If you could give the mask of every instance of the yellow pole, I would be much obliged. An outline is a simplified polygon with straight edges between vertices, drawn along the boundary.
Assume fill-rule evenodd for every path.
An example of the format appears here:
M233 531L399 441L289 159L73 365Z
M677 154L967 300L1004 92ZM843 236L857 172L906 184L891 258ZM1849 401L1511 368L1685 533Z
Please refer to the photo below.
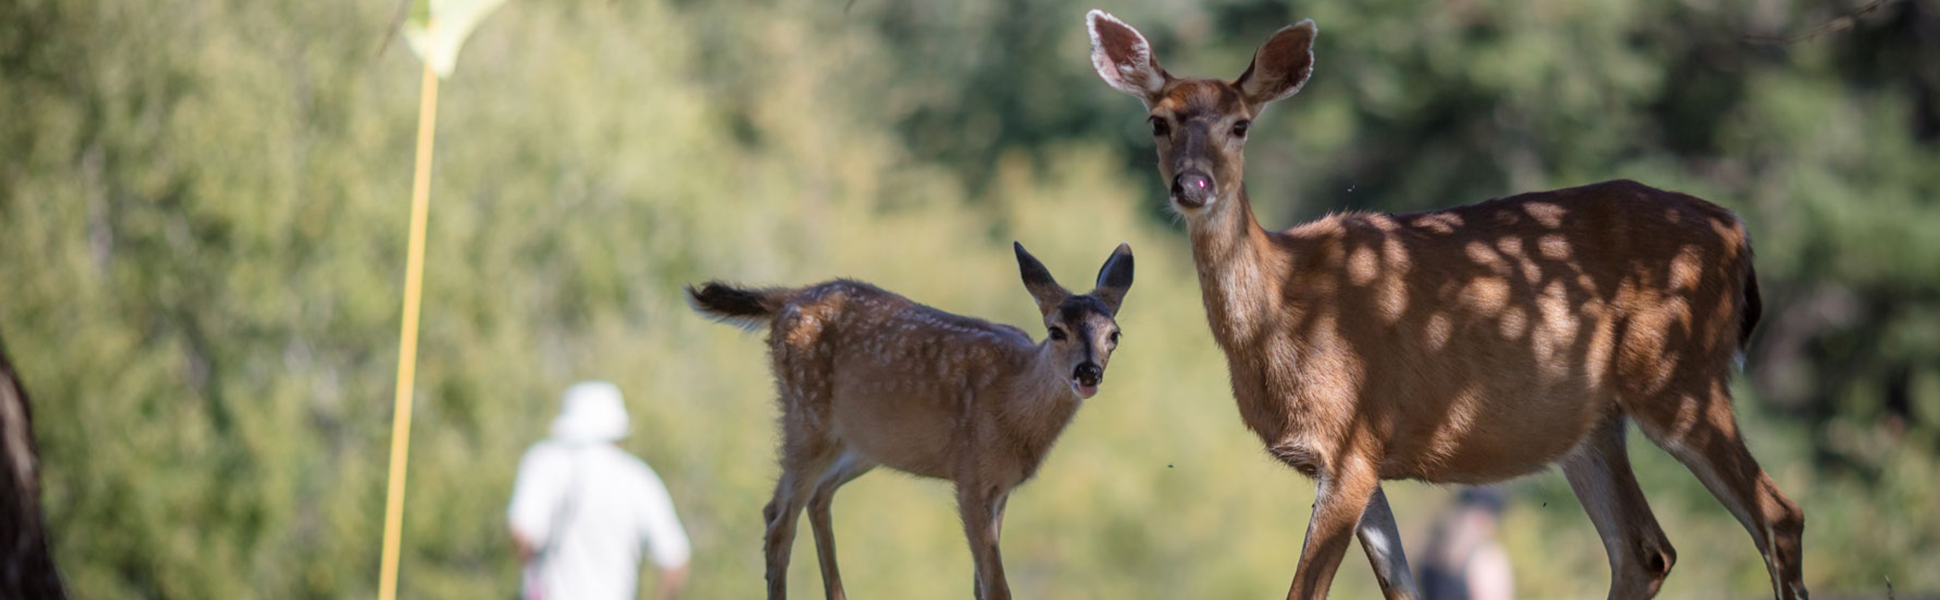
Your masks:
M408 252L398 364L381 565L379 600L394 600L395 596L412 406L425 239L438 88L438 79L429 61L425 61L418 128Z

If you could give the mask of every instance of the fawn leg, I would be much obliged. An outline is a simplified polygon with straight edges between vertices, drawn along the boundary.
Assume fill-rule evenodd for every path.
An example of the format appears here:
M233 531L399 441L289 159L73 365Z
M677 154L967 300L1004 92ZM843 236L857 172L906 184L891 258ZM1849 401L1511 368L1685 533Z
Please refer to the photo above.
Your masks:
M959 508L975 566L976 583L974 589L977 600L1009 600L1011 596L1004 575L999 544L1002 512L1009 490L962 481L958 486Z
M784 600L786 596L787 570L797 529L797 521L820 475L827 471L836 461L842 450L840 443L819 432L797 427L784 427L781 462L782 472L773 497L763 510L767 528L764 537L768 594L769 600Z
M766 532L764 538L764 550L766 557L766 576L769 600L785 600L787 593L786 587L787 571L796 530L797 519L807 499L810 479L798 472L785 471L778 482L773 498L763 509L763 515L766 522Z
M832 527L831 503L834 493L843 485L875 468L876 464L850 451L842 454L820 477L807 504L809 518L815 541L826 595L829 600L842 600L846 598L837 566L835 542Z

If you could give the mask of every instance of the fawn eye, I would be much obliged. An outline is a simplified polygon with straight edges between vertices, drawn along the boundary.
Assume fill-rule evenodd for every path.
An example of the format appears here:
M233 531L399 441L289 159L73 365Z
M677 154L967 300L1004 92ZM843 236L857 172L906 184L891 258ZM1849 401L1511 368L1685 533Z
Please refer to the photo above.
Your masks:
M1053 326L1049 330L1050 338L1055 341L1063 341L1067 338L1067 334L1062 328Z
M1118 344L1120 339L1120 332L1114 331L1109 336L1109 340L1114 346Z
M1164 117L1157 116L1153 116L1149 118L1152 128L1153 135L1156 137L1163 137L1169 135L1170 131L1170 126Z
M1234 123L1232 127L1232 136L1243 138L1246 136L1250 124L1250 120L1242 119Z

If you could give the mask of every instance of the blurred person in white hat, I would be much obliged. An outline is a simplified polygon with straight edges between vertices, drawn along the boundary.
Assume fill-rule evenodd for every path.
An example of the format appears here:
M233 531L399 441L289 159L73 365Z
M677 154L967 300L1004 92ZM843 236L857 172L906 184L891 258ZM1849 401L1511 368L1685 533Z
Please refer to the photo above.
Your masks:
M689 541L677 517L664 484L648 465L614 444L628 435L630 426L620 389L605 381L585 381L569 387L564 394L562 410L551 426L550 437L532 446L521 460L508 515L512 535L524 567L521 597L530 600L630 600L636 598L642 552L659 570L657 599L673 600L684 585L690 553Z

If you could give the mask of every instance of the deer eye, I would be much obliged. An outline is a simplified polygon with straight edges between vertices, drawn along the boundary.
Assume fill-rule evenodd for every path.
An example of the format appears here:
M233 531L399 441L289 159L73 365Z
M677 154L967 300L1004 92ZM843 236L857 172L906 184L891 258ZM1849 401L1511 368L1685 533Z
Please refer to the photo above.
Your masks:
M1232 136L1243 138L1246 136L1250 124L1250 120L1242 119L1234 123L1232 127Z
M1050 338L1055 341L1063 341L1067 339L1067 334L1061 327L1052 326L1049 330Z
M1114 346L1118 344L1120 339L1120 332L1114 331L1109 336L1109 340Z
M1155 137L1163 137L1169 135L1170 131L1170 126L1164 117L1157 116L1153 116L1149 118L1152 128L1152 132Z

